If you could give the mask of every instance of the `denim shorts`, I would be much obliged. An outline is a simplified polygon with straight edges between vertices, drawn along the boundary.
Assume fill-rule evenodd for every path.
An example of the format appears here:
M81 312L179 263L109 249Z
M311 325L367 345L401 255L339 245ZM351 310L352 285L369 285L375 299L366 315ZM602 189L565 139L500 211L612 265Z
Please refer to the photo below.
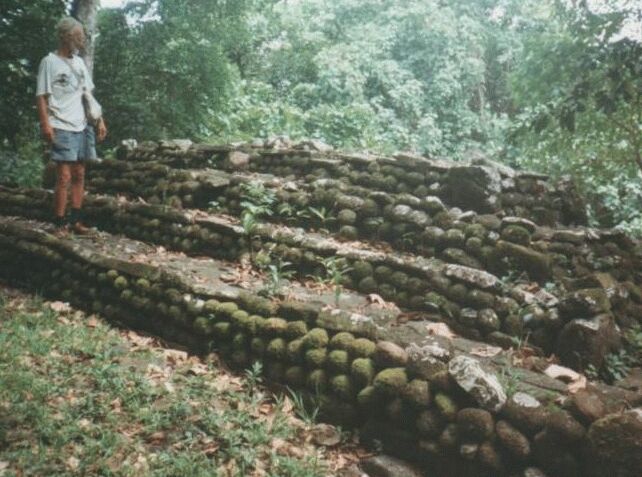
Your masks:
M77 132L58 129L54 129L54 140L51 146L51 160L59 162L73 162L96 159L95 140L95 134L93 126L88 125L84 131Z

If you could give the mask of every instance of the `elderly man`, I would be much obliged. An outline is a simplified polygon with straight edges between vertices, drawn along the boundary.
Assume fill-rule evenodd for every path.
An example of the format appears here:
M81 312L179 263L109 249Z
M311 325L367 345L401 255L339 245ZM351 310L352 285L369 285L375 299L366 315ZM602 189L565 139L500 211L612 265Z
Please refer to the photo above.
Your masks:
M83 103L83 90L93 91L94 85L84 62L76 53L84 47L85 36L82 24L73 18L65 17L57 25L59 46L56 51L48 54L40 63L37 84L37 105L42 135L50 145L51 159L56 165L56 181L54 199L54 219L57 229L57 235L63 235L70 226L75 233L87 233L89 229L82 223L81 210L84 192L84 183L85 161L96 159L95 136L101 142L107 134L104 119L100 119L93 125L88 123ZM65 218L68 190L71 183L71 208L70 219L67 223Z

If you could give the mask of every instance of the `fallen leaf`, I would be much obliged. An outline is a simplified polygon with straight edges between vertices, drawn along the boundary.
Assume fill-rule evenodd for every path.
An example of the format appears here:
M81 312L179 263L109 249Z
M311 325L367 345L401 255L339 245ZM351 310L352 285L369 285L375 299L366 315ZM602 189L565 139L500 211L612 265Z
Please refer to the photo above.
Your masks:
M570 393L575 393L580 390L585 388L587 384L587 380L586 377L569 368L554 364L552 364L543 372L549 377L560 380L568 384L567 389Z
M449 339L455 338L456 336L445 323L441 323L435 322L437 323L430 323L426 325L426 328L429 333L433 335L445 337Z
M70 307L69 303L59 301L49 302L49 307L53 310L57 312L67 312L71 311L71 307Z
M501 352L503 348L491 346L480 346L482 347L477 347L471 350L470 354L482 357L491 357L495 356Z

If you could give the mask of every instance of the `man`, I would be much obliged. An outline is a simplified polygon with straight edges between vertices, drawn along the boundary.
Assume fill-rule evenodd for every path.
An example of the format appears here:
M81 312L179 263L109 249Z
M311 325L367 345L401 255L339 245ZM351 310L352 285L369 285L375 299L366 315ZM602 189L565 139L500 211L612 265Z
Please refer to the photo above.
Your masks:
M84 47L85 36L82 24L72 17L65 17L56 26L59 43L57 51L48 54L40 63L36 91L38 111L42 135L50 146L51 152L51 159L56 165L56 180L54 198L54 221L57 229L56 235L64 235L70 224L74 232L82 234L90 231L82 222L81 212L84 190L85 161L96 159L95 142L96 133L99 141L103 140L108 132L102 117L96 124L96 132L86 118L82 97L85 87L89 92L95 88L84 61L76 54ZM71 210L69 223L65 218L68 190L71 183Z

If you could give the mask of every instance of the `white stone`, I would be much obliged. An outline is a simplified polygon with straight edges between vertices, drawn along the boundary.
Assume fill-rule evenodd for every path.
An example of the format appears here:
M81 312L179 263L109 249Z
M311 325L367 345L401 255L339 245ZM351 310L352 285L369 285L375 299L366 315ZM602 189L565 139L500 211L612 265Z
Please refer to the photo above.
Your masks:
M467 356L460 355L450 361L448 365L448 372L463 390L473 397L482 408L493 412L497 412L502 408L506 401L507 397L505 392L497 377L493 374L485 371L481 366L478 360Z

